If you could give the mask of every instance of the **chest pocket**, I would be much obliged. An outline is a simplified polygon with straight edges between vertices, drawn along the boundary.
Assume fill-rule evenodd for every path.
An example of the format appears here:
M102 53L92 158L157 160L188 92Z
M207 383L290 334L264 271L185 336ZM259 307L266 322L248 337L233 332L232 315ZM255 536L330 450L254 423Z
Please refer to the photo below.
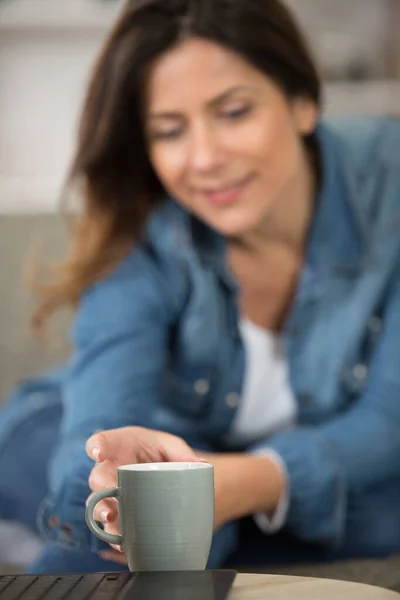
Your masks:
M201 417L205 417L208 413L211 407L213 393L212 372L213 370L211 366L194 367L187 365L186 369L182 364L178 369L177 365L170 365L165 371L162 385L161 402L164 407L172 410L183 416Z
M208 271L195 277L192 290L184 310L180 314L179 322L171 329L169 342L168 362L165 367L161 395L163 406L184 417L205 418L209 415L218 396L217 391L220 387L223 374L218 366L227 357L226 346L230 343L226 328L227 300L214 274Z
M181 328L172 332L169 347L168 360L163 373L161 388L161 403L163 407L184 417L204 417L209 411L214 389L213 383L216 360L216 346L206 334L201 337L198 330Z

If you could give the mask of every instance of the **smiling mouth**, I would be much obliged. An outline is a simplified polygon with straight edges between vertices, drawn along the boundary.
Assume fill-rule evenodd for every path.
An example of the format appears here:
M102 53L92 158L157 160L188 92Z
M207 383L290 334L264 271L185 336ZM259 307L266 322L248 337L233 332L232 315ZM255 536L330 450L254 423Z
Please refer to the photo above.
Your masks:
M206 194L216 194L223 193L231 191L231 190L243 185L249 181L251 177L252 176L246 176L246 177L234 183L216 188L198 188L201 193Z
M221 206L230 204L237 200L249 183L253 180L254 176L252 175L246 177L239 181L233 184L215 189L207 188L199 189L199 192L210 202L215 205L219 205Z

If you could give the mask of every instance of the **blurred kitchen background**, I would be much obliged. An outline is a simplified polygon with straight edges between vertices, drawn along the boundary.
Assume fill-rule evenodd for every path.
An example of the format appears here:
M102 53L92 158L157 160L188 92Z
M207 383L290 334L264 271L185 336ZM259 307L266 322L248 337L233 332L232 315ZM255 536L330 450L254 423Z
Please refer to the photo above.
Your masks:
M58 192L72 151L76 120L89 68L106 33L123 4L123 0L0 0L0 211L52 211L57 205ZM400 98L400 0L287 0L309 34L327 82L325 108L328 114L352 113L366 114L399 112Z

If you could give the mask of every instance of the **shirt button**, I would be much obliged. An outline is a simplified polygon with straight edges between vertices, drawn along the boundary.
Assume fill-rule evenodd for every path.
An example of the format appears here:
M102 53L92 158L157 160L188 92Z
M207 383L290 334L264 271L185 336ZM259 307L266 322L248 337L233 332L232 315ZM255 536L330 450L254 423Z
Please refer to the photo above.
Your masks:
M196 393L197 394L202 396L207 394L208 393L210 389L210 385L208 381L204 379L198 379L194 384L194 389Z
M228 407L232 409L236 408L238 406L239 402L240 399L238 394L234 392L232 392L227 395L225 399L225 402Z
M311 395L309 394L302 394L299 396L299 400L301 404L306 405L311 404L313 399Z
M381 318L375 316L370 319L369 326L371 331L376 334L380 332L382 327L382 322Z
M353 367L353 374L354 378L358 381L364 381L366 378L368 374L368 369L366 365L362 364L359 364Z

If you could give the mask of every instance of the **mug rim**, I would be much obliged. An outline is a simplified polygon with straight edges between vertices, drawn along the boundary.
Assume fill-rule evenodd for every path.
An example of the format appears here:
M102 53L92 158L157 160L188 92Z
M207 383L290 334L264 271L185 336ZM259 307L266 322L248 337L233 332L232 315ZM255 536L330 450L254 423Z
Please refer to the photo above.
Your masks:
M190 471L202 469L209 469L214 467L211 463L199 462L182 462L176 461L178 462L137 463L119 466L117 471L126 472L157 473Z

